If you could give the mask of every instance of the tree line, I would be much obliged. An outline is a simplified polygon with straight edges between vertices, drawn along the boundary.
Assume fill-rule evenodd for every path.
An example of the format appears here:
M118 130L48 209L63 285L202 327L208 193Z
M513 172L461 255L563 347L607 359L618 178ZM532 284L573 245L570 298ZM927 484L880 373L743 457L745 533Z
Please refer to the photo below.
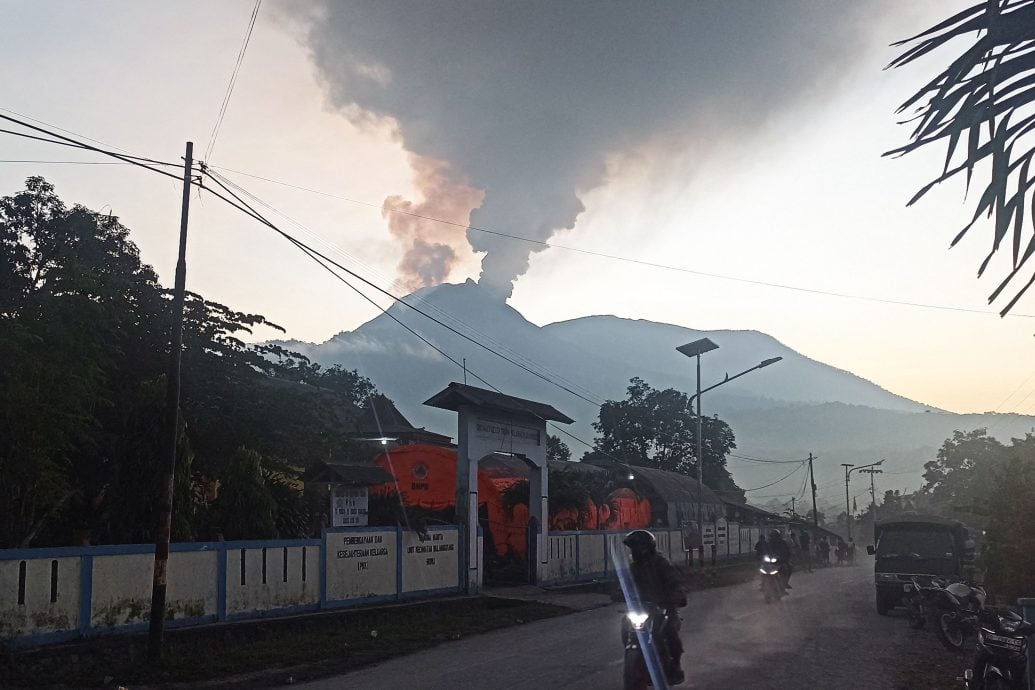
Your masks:
M166 375L171 329L170 291L163 288L116 216L97 213L79 205L67 207L44 178L31 176L22 192L0 199L0 547L148 542L153 540ZM300 536L310 531L311 508L297 488L298 467L346 451L349 412L375 392L374 384L356 372L338 367L324 369L276 345L252 345L241 339L260 326L278 328L260 315L244 313L189 292L185 300L181 402L173 532L174 540Z
M118 218L75 205L68 207L43 177L29 177L25 189L0 201L0 548L77 544L146 543L154 539L171 323L171 291L163 288ZM300 472L315 461L347 457L354 447L355 419L377 388L357 371L338 366L324 368L275 344L250 344L243 339L260 327L280 328L260 315L240 312L190 292L185 300L173 540L289 538L311 535L326 506L301 490ZM695 475L696 424L684 392L656 389L634 377L624 400L604 402L597 423L596 447L582 459L603 458L634 466L648 466ZM704 483L727 497L744 498L724 465L736 442L728 424L713 417L704 419ZM569 503L600 491L576 481L559 482L556 497ZM570 460L571 452L558 438L549 438L549 456Z

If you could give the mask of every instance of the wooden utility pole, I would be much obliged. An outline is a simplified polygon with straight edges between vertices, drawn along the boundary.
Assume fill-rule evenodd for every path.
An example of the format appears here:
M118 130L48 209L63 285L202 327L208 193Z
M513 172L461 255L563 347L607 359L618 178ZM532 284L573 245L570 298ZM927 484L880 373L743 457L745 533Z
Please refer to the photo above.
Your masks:
M871 479L871 499L873 523L875 527L877 521L877 506L875 496L875 490L874 475L883 471L879 469L872 468L870 469L864 469L860 471L870 475Z
M156 537L148 645L148 659L153 662L161 659L166 602L167 572L174 490L174 480L179 422L180 374L180 358L182 347L183 318L185 295L185 255L192 167L193 142L187 142L184 160L183 185L178 257L176 266L172 316L172 334L168 367L165 420L162 439L165 445L165 452L162 459L159 492L159 518Z
M816 485L814 476L813 463L814 457L812 453L810 452L808 460L810 477L813 512L814 527L818 528L818 508L816 504Z

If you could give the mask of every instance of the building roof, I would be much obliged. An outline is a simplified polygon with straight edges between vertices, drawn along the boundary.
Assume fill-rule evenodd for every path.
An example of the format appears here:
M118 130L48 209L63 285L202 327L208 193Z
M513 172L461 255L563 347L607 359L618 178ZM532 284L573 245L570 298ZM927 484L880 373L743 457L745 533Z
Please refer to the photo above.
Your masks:
M723 501L716 493L706 486L701 486L696 479L684 474L662 470L657 468L637 466L629 466L629 470L636 476L650 484L659 497L667 503L698 503L698 496L701 492L701 502L705 504L721 505Z
M362 436L395 438L399 440L424 443L435 445L452 446L452 437L429 431L423 428L414 427L397 408L392 400L381 394L371 396L369 404L359 411L356 426L358 435Z
M547 421L555 421L569 424L575 421L548 404L515 397L489 390L453 382L449 386L423 403L426 405L457 412L462 405L474 405L502 411L518 415L530 416Z
M323 462L318 461L302 475L303 482L320 483L330 483L360 486L372 486L395 481L395 477L377 465L355 465Z

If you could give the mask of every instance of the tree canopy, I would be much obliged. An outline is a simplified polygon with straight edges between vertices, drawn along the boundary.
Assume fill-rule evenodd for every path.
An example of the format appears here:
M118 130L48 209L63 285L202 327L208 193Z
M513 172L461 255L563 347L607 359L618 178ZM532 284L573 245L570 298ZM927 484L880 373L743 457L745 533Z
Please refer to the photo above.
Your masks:
M691 413L687 394L674 389L657 390L638 377L633 377L627 389L628 398L620 401L608 400L601 406L598 421L592 423L599 435L596 440L597 451L588 453L610 457L631 465L651 467L687 474L696 478L696 417ZM726 466L726 457L736 446L733 432L729 425L716 417L704 417L702 421L703 458L703 483L725 497L743 500L743 491L735 483Z
M116 216L99 214L81 206L67 207L44 178L30 177L24 190L0 201L0 547L97 542L151 541L154 531L160 437L171 326L170 292L163 288ZM190 293L185 301L180 436L173 538L180 540L211 537L218 527L228 538L251 536L298 536L306 519L294 481L298 468L349 447L347 412L376 392L372 383L357 372L338 367L325 369L275 345L248 344L242 339L259 326L274 326L262 316L240 312ZM239 510L255 518L231 524L227 516Z

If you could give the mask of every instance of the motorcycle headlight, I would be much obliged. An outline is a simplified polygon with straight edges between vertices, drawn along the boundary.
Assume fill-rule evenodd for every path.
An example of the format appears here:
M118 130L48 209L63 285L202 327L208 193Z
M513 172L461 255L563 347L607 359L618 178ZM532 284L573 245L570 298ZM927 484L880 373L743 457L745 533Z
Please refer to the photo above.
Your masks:
M777 561L778 560L774 557L770 556L764 556L763 561L767 563L776 563Z
M643 628L649 618L649 614L641 612L628 612L627 617L634 629L639 630Z

